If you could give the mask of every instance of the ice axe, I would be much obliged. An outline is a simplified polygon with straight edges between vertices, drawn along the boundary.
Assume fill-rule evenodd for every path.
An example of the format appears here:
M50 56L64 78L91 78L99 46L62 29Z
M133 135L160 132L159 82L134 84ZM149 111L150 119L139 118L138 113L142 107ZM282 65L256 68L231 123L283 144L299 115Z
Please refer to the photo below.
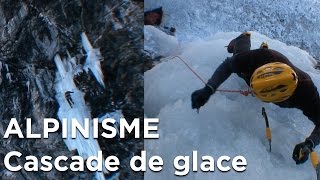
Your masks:
M269 126L268 117L267 115L264 107L262 107L262 116L264 117L266 125L266 136L269 142L269 150L271 153L271 140L272 136L270 127Z
M318 157L317 153L314 151L312 151L310 155L311 161L313 166L316 171L317 176L317 180L320 180L320 169Z

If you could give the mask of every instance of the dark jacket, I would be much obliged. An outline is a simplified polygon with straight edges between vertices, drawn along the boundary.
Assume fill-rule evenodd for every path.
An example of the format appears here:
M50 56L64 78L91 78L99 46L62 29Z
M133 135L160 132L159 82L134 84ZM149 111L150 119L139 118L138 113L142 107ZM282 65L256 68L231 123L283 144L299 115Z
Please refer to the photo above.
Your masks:
M144 13L144 25L155 25L159 26L161 24L162 20L163 12L162 7L161 7L145 12Z
M278 52L274 50L268 49L258 49L235 54L232 58L227 58L216 70L208 82L213 88L217 88L233 73L237 73L238 76L244 79L250 87L250 79L254 71L261 66L268 63L273 62L280 62L284 63L288 65L294 69L298 77L298 85L293 95L288 99L282 102L276 103L275 104L281 107L292 108L297 108L302 110L303 114L315 124L315 128L311 134L307 139L311 139L315 145L318 145L320 141L320 101L319 94L316 87L308 74L293 65L285 56Z

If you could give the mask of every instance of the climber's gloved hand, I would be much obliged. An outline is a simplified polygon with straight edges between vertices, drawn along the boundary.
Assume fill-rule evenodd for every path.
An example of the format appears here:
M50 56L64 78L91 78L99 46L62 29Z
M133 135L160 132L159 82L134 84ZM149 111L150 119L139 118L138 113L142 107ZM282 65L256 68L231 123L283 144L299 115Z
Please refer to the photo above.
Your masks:
M309 139L308 139L304 142L300 143L296 145L293 151L293 156L291 157L295 160L296 164L301 164L308 160L309 155L314 147L314 143Z
M198 109L206 103L209 99L212 94L216 92L214 91L217 90L209 85L206 85L204 88L194 91L191 96L192 105L192 109Z

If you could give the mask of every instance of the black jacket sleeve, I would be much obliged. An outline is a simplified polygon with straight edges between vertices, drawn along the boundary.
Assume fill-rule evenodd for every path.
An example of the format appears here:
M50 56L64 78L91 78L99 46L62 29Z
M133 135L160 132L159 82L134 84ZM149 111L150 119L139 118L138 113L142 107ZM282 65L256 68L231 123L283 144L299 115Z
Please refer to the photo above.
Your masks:
M215 71L209 80L207 84L216 89L233 73L232 67L234 59L233 57L229 58L228 58L221 64L219 66Z
M313 110L311 115L308 116L310 120L312 120L315 125L315 126L311 134L307 139L308 141L308 139L312 141L314 145L314 147L320 143L320 99L318 93L317 94L313 100L314 102L310 104L312 105L308 107ZM307 116L307 115L304 111L303 113Z
M307 140L311 140L313 144L313 147L317 146L319 144L320 140L320 125L316 125L311 134L308 138L305 139Z
M315 126L311 134L307 139L311 140L313 142L314 146L318 145L320 142L320 101L319 94L317 88L312 81L310 77L310 76L305 73L299 73L299 75L305 77L301 79L302 83L301 87L300 89L299 87L298 102L301 107L300 108L303 112L303 114L309 118L314 124Z

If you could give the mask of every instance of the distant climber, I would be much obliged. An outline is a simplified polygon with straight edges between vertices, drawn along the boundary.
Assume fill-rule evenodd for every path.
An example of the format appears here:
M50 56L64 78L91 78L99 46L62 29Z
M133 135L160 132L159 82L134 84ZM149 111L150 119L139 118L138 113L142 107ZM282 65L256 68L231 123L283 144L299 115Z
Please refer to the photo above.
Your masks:
M169 35L174 36L175 36L176 30L176 28L172 27L165 26L161 26L162 21L163 13L162 7L161 7L148 11L144 12L144 25L151 25L156 27L164 32Z
M75 93L71 91L66 91L65 93L65 97L71 108L73 108L74 103L71 97L71 93Z
M159 26L161 24L162 20L163 13L162 8L163 7L161 7L145 12L144 13L144 25L151 25L155 26L155 25Z
M204 88L194 91L191 96L192 106L193 109L198 109L203 106L216 91L221 84L228 79L231 74L235 73L247 83L256 97L264 102L273 103L283 108L299 108L307 118L313 122L315 126L310 136L305 139L305 141L296 145L293 151L292 157L297 164L304 163L308 158L309 153L320 143L320 100L317 88L308 74L295 66L281 53L268 48L267 44L263 43L260 48L261 49L250 50L251 44L251 34L246 32L231 41L227 47L228 53L233 53L232 57L226 59L215 71L212 76L208 81Z

